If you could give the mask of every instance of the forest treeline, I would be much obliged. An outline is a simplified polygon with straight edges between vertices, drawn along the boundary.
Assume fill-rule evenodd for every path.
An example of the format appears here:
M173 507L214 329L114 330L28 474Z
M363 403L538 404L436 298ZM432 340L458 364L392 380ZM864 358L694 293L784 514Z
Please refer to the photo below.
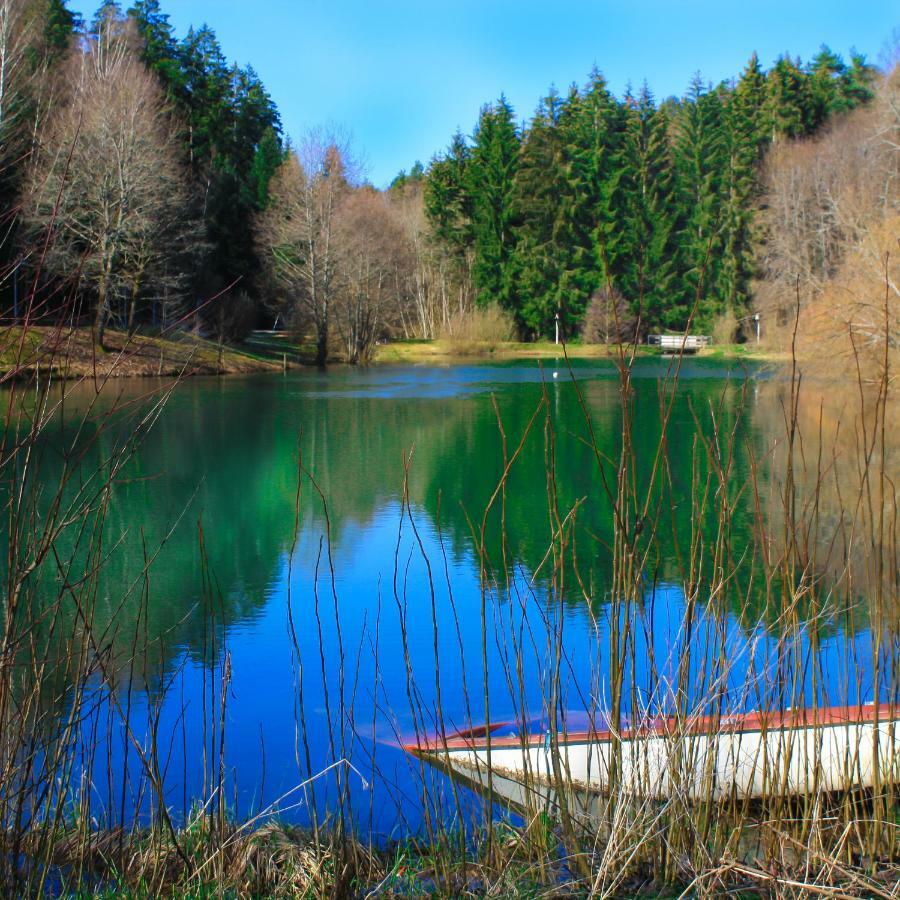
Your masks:
M102 347L104 329L190 327L223 341L239 339L255 327L290 327L307 339L318 363L336 354L355 362L367 359L380 338L449 336L471 327L514 331L525 340L551 335L558 320L566 337L605 342L638 339L655 330L719 331L728 338L759 304L771 282L788 283L784 230L789 229L829 278L847 255L848 230L831 227L827 261L814 234L770 213L791 194L772 167L795 165L791 154L843 126L844 140L867 146L866 129L896 129L891 102L871 103L897 90L895 83L853 52L848 62L826 46L806 64L785 54L766 71L754 53L738 79L713 86L696 74L683 97L657 102L646 85L617 99L598 70L563 94L551 89L528 122L520 122L505 97L482 108L470 137L457 133L444 153L399 175L385 191L367 184L348 138L337 129L312 129L291 143L284 137L277 108L254 69L228 63L212 29L204 25L177 39L158 0L137 0L129 9L109 0L85 23L60 0L0 0L0 180L4 209L0 287L5 318L49 318L64 310L74 323L91 324ZM868 126L836 125L859 120L859 107L883 110ZM896 182L888 182L881 194L882 207L896 210ZM827 197L798 198L809 219ZM896 154L884 151L880 164L896 167Z
M17 314L37 278L39 290L37 313L45 315L63 307L94 323L100 342L107 322L131 329L142 323L163 327L194 313L190 321L225 337L237 337L255 324L260 262L255 243L254 217L266 204L270 179L285 157L278 110L253 68L230 65L210 27L192 28L178 41L157 0L137 0L126 12L118 2L104 2L90 21L85 23L60 0L0 0L0 135L3 139L0 172L6 219L4 307Z
M749 305L759 235L755 216L762 190L760 163L768 146L811 135L830 120L872 100L877 71L855 52L849 65L825 46L806 66L785 55L766 73L754 53L738 81L711 86L695 75L684 98L656 103L647 85L617 100L597 70L584 88L572 87L564 97L552 90L540 103L528 125L517 126L513 109L504 98L482 109L471 141L458 132L447 151L429 170L426 192L428 216L461 268L469 271L479 303L495 302L510 311L525 334L547 335L558 312L571 334L583 323L601 337L627 340L653 329L684 329L693 313L693 328L707 331L723 313L742 314Z

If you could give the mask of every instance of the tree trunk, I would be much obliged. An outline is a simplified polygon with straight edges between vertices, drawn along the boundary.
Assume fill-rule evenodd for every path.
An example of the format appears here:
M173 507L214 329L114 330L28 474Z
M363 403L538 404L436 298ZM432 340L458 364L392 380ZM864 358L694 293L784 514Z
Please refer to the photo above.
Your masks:
M105 350L104 339L107 320L107 292L105 279L102 279L99 288L97 310L96 310L94 327L97 344L101 350Z
M100 292L100 298L97 302L97 314L94 319L94 332L97 337L97 346L103 351L107 350L103 343L103 338L106 333L106 322L107 318L106 309L106 290Z
M323 324L317 328L316 341L316 349L315 364L321 368L325 368L327 360L328 348L328 336L327 327Z
M138 296L140 289L140 284L139 280L135 280L132 285L131 297L129 307L127 330L129 337L133 336L135 329L136 308Z

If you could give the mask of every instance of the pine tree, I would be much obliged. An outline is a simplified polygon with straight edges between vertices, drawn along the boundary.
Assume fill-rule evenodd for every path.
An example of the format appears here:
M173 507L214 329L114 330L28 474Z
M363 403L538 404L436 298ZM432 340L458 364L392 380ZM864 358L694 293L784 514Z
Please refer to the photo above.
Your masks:
M512 308L510 260L514 249L514 237L512 229L514 208L513 195L519 152L519 135L513 119L513 109L502 95L497 103L483 108L474 136L468 171L468 187L472 195L472 224L474 253L473 274L477 302L482 305L497 303L506 308Z

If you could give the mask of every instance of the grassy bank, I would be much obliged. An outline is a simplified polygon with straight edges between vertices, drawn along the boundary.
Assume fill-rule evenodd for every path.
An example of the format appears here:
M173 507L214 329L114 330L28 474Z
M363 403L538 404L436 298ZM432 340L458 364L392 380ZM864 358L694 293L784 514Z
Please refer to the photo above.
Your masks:
M377 847L331 828L317 832L273 821L252 829L228 821L221 826L201 814L175 834L156 828L128 833L87 831L71 827L61 828L53 843L53 872L43 886L47 893L86 900L171 898L177 900L204 898L459 898L463 897L540 898L611 898L615 900L736 897L745 900L815 897L852 898L894 898L900 867L881 864L876 869L823 854L809 867L767 869L762 860L750 862L733 858L711 859L705 872L692 872L686 863L680 884L667 884L653 864L644 863L621 877L604 871L603 848L585 843L578 859L557 843L546 821L526 828L502 821L460 844L460 835L445 833L436 841L405 839ZM40 846L42 839L37 833L25 841ZM588 874L574 875L582 862Z
M22 378L37 372L51 372L56 378L178 376L282 371L284 367L310 366L313 353L312 346L281 333L255 332L240 345L223 345L188 332L175 332L168 335L133 335L111 330L106 333L104 350L96 346L89 328L28 327L13 326L0 329L0 379ZM564 349L550 341L520 342L436 340L397 341L379 345L373 362L377 364L451 364L459 362L559 359ZM700 358L768 362L784 362L785 354L746 344L715 346L698 354ZM618 349L607 345L574 343L565 347L570 360L616 359ZM658 348L638 347L635 354L642 357L660 356Z
M397 341L379 346L375 358L376 363L448 364L456 361L479 360L495 360L500 361L554 359L564 356L563 347L550 341L524 342L484 342L437 339L428 341L424 340ZM785 354L760 348L747 344L733 344L712 347L697 354L699 358L732 359L766 362L780 362L788 359ZM572 360L617 359L619 350L612 345L573 343L566 346L565 352ZM661 356L661 351L656 347L642 346L636 349L636 355L642 357Z
M0 378L26 378L35 373L51 374L57 378L155 376L173 377L202 374L233 374L281 370L281 360L251 348L239 348L218 344L187 332L177 332L166 336L130 335L119 331L106 331L104 350L96 346L90 329L31 326L26 330L18 325L0 330Z

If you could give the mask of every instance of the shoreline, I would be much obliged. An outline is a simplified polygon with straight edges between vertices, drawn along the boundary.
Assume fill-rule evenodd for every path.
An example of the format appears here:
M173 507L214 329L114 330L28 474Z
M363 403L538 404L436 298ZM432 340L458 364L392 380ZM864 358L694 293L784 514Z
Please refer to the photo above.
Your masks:
M22 325L0 328L0 384L48 374L55 379L161 377L277 373L289 370L313 370L306 348L283 335L257 332L241 344L220 344L185 331L168 336L107 331L105 351L95 345L91 328L60 328L51 326L31 326L23 333ZM439 339L399 341L379 345L369 365L449 365L560 359L616 362L618 350L615 346L576 343L563 346L548 342L460 342ZM685 356L693 360L779 364L788 358L785 353L743 345L723 345ZM638 346L634 356L639 359L670 358L655 348ZM332 365L348 365L343 359L334 359Z

